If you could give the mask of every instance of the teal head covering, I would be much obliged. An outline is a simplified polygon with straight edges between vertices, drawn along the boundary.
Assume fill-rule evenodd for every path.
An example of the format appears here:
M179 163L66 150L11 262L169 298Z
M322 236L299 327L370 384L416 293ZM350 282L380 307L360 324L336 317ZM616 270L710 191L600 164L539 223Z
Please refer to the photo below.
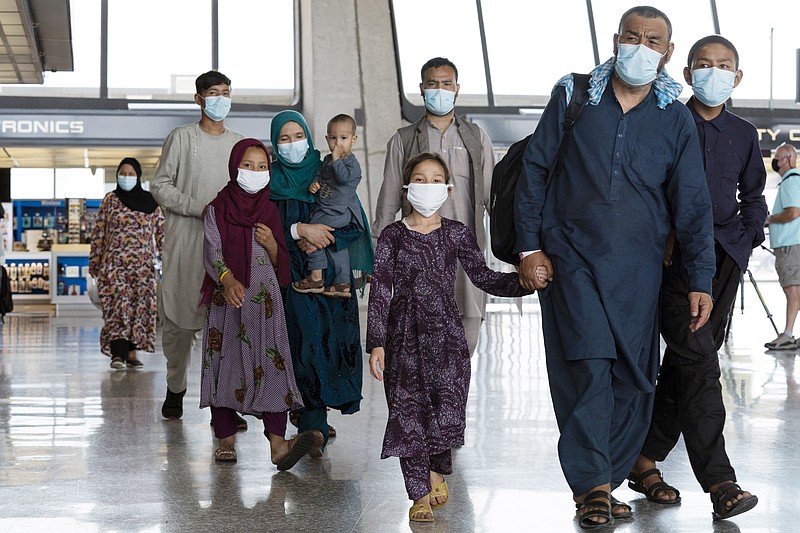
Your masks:
M271 178L270 183L272 200L281 200L294 199L310 203L315 202L315 197L307 190L315 178L319 167L321 163L319 151L315 149L311 135L306 121L300 113L292 110L284 110L275 115L271 122L270 140L275 148L274 152L276 159L271 168ZM309 150L305 158L299 164L291 164L278 154L277 141L280 135L281 128L288 122L296 122L302 127L308 140Z

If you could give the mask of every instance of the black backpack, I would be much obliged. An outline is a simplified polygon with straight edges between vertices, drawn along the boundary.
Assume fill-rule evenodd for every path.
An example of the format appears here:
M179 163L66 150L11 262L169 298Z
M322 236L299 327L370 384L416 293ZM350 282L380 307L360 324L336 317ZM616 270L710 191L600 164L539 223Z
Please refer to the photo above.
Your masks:
M519 257L514 251L517 236L514 223L514 213L515 193L518 180L523 172L523 155L532 134L510 146L505 156L496 165L493 170L490 194L490 233L492 254L503 262L515 265L519 264ZM565 112L563 125L564 131L557 154L555 163L551 167L547 178L547 182L561 170L566 144L570 131L588 100L589 75L573 73L574 87L570 102Z

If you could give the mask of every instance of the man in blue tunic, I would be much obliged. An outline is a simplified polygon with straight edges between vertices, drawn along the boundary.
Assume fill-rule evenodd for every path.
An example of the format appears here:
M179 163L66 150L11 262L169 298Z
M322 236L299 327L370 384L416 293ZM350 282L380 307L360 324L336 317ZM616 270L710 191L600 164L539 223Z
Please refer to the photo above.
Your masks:
M614 500L609 493L624 481L640 450L649 425L659 361L658 301L665 245L671 226L675 228L688 274L692 332L706 323L712 307L711 284L714 268L712 212L694 120L689 110L676 100L682 88L662 69L672 54L671 25L665 13L650 7L636 7L623 14L614 42L615 57L591 71L588 102L573 129L566 148L562 171L546 183L550 166L554 164L562 132L561 122L574 85L571 75L563 78L556 86L524 155L525 173L518 184L515 211L521 282L526 288L539 290L548 373L554 409L561 434L558 446L562 469L579 507L578 519L582 528L596 527L632 515L630 507ZM545 267L546 279L536 275L537 267Z

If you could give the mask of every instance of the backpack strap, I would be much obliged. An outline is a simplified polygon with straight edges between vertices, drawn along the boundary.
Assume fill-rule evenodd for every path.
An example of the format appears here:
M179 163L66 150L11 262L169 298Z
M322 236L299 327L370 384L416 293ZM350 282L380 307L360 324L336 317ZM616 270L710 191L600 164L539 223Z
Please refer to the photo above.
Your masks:
M572 73L574 84L572 95L564 116L563 125L564 131L559 145L555 162L551 167L547 177L548 184L552 177L562 170L567 141L570 135L571 130L588 101L588 94L590 75L586 74Z

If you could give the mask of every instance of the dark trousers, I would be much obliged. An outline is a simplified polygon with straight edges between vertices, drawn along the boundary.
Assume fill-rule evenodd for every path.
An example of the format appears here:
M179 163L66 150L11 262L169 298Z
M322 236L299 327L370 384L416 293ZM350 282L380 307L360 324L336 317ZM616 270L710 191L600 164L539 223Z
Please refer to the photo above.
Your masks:
M443 475L448 475L452 474L452 463L451 450L448 449L443 452L429 456L405 457L400 457L400 463L409 499L416 500L421 498L432 491L430 480L430 470Z
M127 360L129 352L136 349L136 344L130 342L125 339L116 339L111 341L109 347L113 357L120 357L123 361Z
M327 407L324 406L315 408L307 408L299 411L297 426L299 432L310 430L317 430L321 432L323 436L323 445L321 449L324 450L329 439L329 426L327 418Z
M229 408L211 406L212 424L216 438L221 439L229 437L237 433L237 429L236 410ZM269 433L283 437L285 434L287 418L287 411L276 413L264 412L261 417L264 425L264 432L265 436L269 437Z
M614 359L566 360L557 353L554 357L547 353L547 365L553 406L561 435L558 444L559 460L566 479L575 496L579 496L600 485L610 483L612 490L619 486L627 476L637 457L650 421L654 393L645 393L617 378L613 373Z
M725 449L723 431L726 415L722 396L718 351L723 342L728 319L739 285L741 271L731 257L716 243L716 271L712 287L714 305L708 322L695 333L689 332L690 311L687 298L688 290L688 278L679 257L673 257L673 264L665 270L662 286L662 335L667 345L657 383L652 421L642 452L647 457L657 462L663 461L674 447L682 432L694 474L705 492L713 485L726 480L737 481Z

